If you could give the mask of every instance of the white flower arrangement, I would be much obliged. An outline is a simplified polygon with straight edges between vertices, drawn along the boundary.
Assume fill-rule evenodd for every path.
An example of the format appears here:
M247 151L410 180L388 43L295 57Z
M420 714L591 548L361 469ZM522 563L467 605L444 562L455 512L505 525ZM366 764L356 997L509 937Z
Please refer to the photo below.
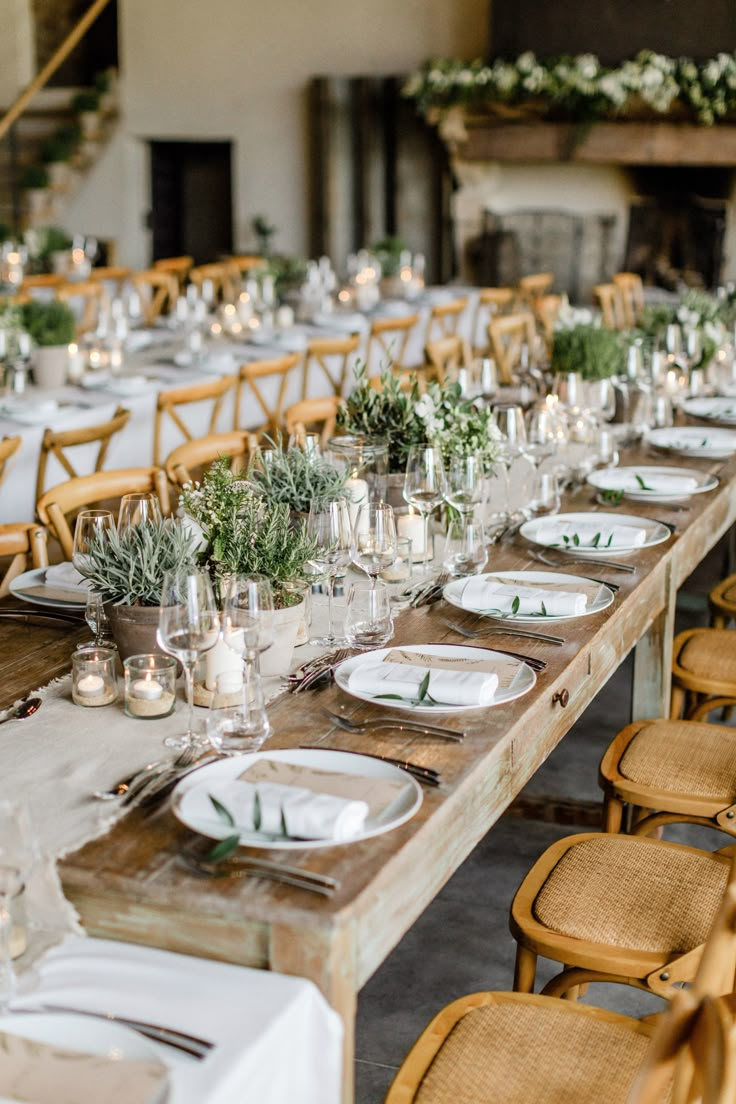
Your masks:
M434 122L444 112L455 107L469 108L497 105L522 106L526 104L545 105L550 115L573 120L589 121L618 115L625 116L637 99L655 114L667 115L678 103L687 109L695 122L709 126L736 112L736 54L721 53L699 65L689 58L672 58L650 50L643 50L635 57L614 68L603 67L596 56L590 53L544 61L539 60L532 51L525 51L514 61L499 59L489 62L478 60L469 63L448 59L435 59L408 78L403 93L417 102L418 108Z

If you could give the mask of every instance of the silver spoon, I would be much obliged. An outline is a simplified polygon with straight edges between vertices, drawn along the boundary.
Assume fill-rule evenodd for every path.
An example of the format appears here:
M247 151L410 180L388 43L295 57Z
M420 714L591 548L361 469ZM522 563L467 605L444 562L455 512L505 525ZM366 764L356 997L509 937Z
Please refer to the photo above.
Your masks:
M21 702L9 712L4 717L0 719L0 724L15 719L23 719L35 713L42 706L42 699L39 697L31 697Z

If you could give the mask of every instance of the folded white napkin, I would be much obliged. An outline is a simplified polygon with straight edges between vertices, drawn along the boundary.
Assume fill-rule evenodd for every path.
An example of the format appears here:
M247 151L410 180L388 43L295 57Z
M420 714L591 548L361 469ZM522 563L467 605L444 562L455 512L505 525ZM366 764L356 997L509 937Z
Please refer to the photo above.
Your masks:
M62 587L66 589L78 589L86 592L90 587L90 583L76 568L72 563L67 561L47 568L44 576L46 584Z
M611 485L617 489L645 493L649 491L664 494L689 494L696 490L699 484L697 479L689 476L671 475L660 473L653 473L643 469L640 473L619 473L611 478ZM642 487L636 476L638 474L646 487Z
M364 316L358 312L346 313L337 312L333 314L318 313L314 316L313 321L314 325L344 333L350 333L362 331L367 328L367 322Z
M498 610L503 613L511 613L516 597L520 600L516 612L522 615L540 614L542 605L549 616L575 616L584 613L588 599L585 593L555 591L536 586L518 586L485 580L480 577L471 577L463 589L461 597L463 608L479 611Z
M341 841L353 838L363 830L369 812L367 802L348 800L324 793L316 793L308 789L276 783L250 783L238 779L201 786L203 804L211 794L231 813L239 830L249 832L257 830L268 834L281 835L298 839L330 839ZM213 810L210 802L206 815L211 817Z
M347 685L350 691L378 696L389 694L397 695L406 699L416 699L422 682L428 673L428 668L401 663L376 662L359 665L350 675ZM450 705L471 706L486 706L492 703L498 684L498 675L491 673L472 672L431 669L428 690L429 696L435 701Z
M647 535L646 530L634 526L589 522L583 523L547 521L540 524L536 530L535 539L544 544L567 544L563 538L567 537L571 546L576 546L573 538L577 535L579 547L587 548L594 547L602 551L609 549L639 547L645 543ZM597 534L599 538L594 546Z

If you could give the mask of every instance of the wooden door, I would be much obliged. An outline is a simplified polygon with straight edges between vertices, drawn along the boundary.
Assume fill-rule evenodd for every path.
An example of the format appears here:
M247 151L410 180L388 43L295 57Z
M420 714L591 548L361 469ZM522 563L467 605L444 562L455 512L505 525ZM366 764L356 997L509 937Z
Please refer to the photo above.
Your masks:
M232 213L232 150L230 142L184 142L151 141L151 200L150 227L152 231L153 260L169 256L192 255L196 265L212 261L223 254L231 253L233 248Z

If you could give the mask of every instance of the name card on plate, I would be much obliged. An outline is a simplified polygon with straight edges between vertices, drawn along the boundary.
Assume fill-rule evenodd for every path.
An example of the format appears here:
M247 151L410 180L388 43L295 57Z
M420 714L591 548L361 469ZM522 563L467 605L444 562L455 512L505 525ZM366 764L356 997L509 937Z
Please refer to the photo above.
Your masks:
M345 799L365 802L369 809L369 819L379 823L395 814L395 810L401 805L407 789L411 787L410 783L399 780L343 774L262 757L239 776L241 780L251 783L274 783L307 789L317 794L326 794Z

